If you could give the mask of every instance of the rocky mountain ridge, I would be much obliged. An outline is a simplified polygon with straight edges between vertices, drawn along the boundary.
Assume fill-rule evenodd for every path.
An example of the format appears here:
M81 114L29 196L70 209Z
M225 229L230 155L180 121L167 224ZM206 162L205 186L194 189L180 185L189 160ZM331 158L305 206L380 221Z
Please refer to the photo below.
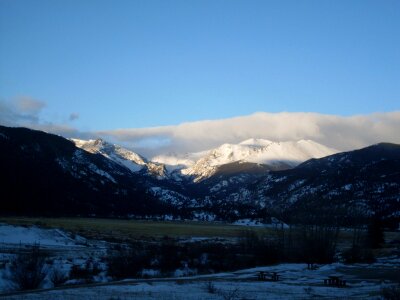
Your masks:
M121 216L158 216L167 215L172 218L233 221L245 218L264 219L277 218L286 222L305 222L306 216L324 216L325 220L334 215L339 217L344 225L359 216L366 218L373 215L379 215L392 225L400 220L400 145L383 143L357 150L333 154L320 158L312 158L292 168L274 168L269 165L250 161L248 153L258 152L265 147L282 147L282 144L265 141L248 141L240 145L229 146L225 145L208 153L191 166L200 165L206 160L208 166L215 167L212 174L196 181L194 176L176 175L181 169L170 170L159 162L151 162L127 149L99 140L73 142L58 136L24 128L11 128L0 126L0 156L2 184L1 197L8 200L1 202L1 211L6 214ZM292 149L299 144L304 151L314 142L302 142L283 144ZM229 150L242 149L243 144L246 151L237 151L230 155ZM151 171L152 163L157 167L158 171ZM222 148L223 155L218 154Z

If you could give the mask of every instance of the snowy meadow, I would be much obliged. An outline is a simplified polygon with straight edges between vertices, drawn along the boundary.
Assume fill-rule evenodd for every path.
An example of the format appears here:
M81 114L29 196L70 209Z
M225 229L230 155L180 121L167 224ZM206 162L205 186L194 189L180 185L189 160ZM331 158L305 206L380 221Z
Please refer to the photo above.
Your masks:
M312 298L333 299L389 299L390 294L397 294L400 270L399 247L400 232L386 232L384 244L378 249L371 249L368 253L364 248L357 253L352 244L353 231L341 229L334 245L329 244L328 231L311 236L309 232L296 231L286 227L272 228L256 222L241 222L237 224L213 224L217 235L213 235L209 224L204 228L199 224L184 223L180 224L170 224L170 236L153 234L143 230L146 224L136 222L143 234L133 233L129 238L119 239L118 224L113 227L115 236L104 234L102 240L89 237L90 233L94 235L94 225L74 231L51 227L51 218L40 223L36 220L20 219L12 225L4 223L0 224L0 281L1 297L8 299L99 299L308 299ZM194 227L204 235L180 236L181 226ZM333 276L345 282L345 286L329 285L326 281ZM98 228L110 221L91 220ZM34 281L32 277L36 277L36 286L23 285L28 281ZM79 225L78 221L71 219L68 228ZM291 249L287 244L300 244L300 237L303 241L302 245ZM278 280L272 280L271 274L278 274ZM33 275L25 276L32 271L32 265L36 268ZM149 222L148 227L156 226L157 222ZM313 243L312 238L317 239L317 249ZM134 227L135 221L120 221L130 223ZM357 235L368 234L364 230ZM265 274L265 278L260 278L260 274ZM104 232L111 229L104 227Z

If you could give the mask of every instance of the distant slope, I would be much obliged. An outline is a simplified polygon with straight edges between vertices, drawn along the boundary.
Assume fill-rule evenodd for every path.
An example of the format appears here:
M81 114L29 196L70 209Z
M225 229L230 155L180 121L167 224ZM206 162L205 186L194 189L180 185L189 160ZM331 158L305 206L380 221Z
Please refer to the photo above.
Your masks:
M146 192L142 179L123 167L102 155L89 153L76 147L73 142L58 136L24 128L11 128L0 126L0 163L1 169L0 210L2 214L79 215L90 215L94 214L105 216L135 214L144 214L163 211L165 208L163 204Z
M311 159L293 169L271 172L250 185L238 188L235 192L229 194L221 201L233 203L240 198L241 204L246 204L264 210L265 215L272 215L276 214L290 218L315 215L325 216L334 215L341 211L344 222L351 222L357 214L364 217L369 215L376 214L383 216L386 220L396 222L400 221L400 145L382 143L358 150L341 153L318 159ZM344 215L350 218L346 221Z

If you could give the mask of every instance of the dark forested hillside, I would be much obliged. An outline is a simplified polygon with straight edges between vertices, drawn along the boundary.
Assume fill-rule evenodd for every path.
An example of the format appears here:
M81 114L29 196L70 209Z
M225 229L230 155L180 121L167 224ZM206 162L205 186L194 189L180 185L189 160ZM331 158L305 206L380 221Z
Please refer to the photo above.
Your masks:
M139 178L125 169L102 156L89 153L75 147L73 143L66 139L58 136L24 128L9 128L0 126L0 163L1 169L0 210L1 214L66 215L101 215L105 216L135 214L155 213L166 209L165 205L146 192Z
M340 222L344 224L354 222L356 217L360 215L364 217L378 215L396 225L400 218L400 145L382 143L358 150L340 153L319 159L312 159L290 170L270 172L256 182L240 188L235 192L227 196L224 201L234 200L240 197L242 203L252 204L264 209L266 215L278 215L288 221L303 221L310 218L319 217L323 218L334 217L340 218Z

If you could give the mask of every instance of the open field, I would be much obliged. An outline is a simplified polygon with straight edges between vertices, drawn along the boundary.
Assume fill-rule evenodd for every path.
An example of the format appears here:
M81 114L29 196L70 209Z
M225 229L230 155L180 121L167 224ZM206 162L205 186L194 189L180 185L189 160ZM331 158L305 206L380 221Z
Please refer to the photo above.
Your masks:
M140 239L148 240L161 238L165 236L176 238L218 238L227 239L241 237L246 230L252 230L258 234L266 236L270 235L272 236L277 235L280 229L258 226L241 226L215 222L177 221L155 221L93 218L64 218L10 217L0 217L0 223L28 226L35 225L46 228L57 228L78 234L90 239L113 241L135 240ZM341 247L351 244L353 232L350 230L341 230L339 237L339 243ZM400 231L394 232L385 232L385 238L387 244L394 240L400 240Z
M149 278L132 276L122 281L115 281L107 272L107 249L127 240L142 240L153 245L161 244L162 237L167 235L183 242L180 247L189 244L189 250L199 243L186 242L211 238L210 243L214 243L216 238L220 241L236 241L238 237L243 237L243 232L250 229L260 234L277 237L281 230L273 228L261 227L238 226L220 223L210 223L186 221L180 222L148 221L84 218L49 218L1 217L0 222L17 226L1 225L4 234L0 234L0 243L3 268L0 272L0 298L7 299L166 299L309 299L379 299L381 289L397 285L400 264L399 255L399 243L395 241L400 239L400 232L387 232L384 248L374 250L377 260L373 263L346 264L339 262L328 264L319 264L315 270L309 270L306 263L288 263L254 264L254 267L226 268L217 272L202 273L198 265L174 266L170 272L161 273L156 270ZM7 274L10 267L10 260L15 253L15 248L31 244L37 240L49 255L46 267L54 271L58 268L68 275L71 281L59 287L54 287L49 280L50 272L39 290L17 292ZM86 282L77 280L70 272L74 266L85 267L89 261L96 263L100 271L95 280ZM324 280L333 275L338 276L347 282L347 287L333 287L324 285ZM258 271L277 272L280 277L278 282L257 280ZM340 249L351 244L352 230L342 229L339 236ZM237 263L242 256L228 258L229 267ZM212 258L224 260L228 253L223 253L222 257ZM113 243L107 243L102 240L107 240ZM289 235L289 229L284 233Z
M206 238L233 238L241 236L246 229L251 229L260 234L267 235L276 233L276 229L272 228L258 227L249 227L232 225L220 223L185 221L179 222L157 221L144 221L132 220L110 219L86 218L40 218L18 217L0 217L0 223L5 223L13 225L36 225L48 228L58 228L77 233L88 238L111 240L123 240L143 238L145 239L156 238L160 238L166 236L177 238L205 237Z

